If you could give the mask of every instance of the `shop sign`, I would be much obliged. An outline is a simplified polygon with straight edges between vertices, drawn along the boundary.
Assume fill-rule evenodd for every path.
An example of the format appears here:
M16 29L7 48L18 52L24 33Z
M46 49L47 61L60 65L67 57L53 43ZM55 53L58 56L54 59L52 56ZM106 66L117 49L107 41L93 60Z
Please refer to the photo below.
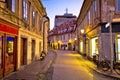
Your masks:
M1 31L13 34L18 34L18 30L14 28L10 27L6 25L0 24L0 31Z

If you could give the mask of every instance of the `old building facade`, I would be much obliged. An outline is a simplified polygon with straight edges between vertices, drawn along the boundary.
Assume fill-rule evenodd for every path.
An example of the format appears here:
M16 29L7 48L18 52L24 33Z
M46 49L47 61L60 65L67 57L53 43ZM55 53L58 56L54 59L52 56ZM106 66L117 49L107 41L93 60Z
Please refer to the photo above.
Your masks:
M50 48L55 49L69 50L73 50L73 47L75 50L75 45L76 31L75 33L76 27L76 23L77 17L72 14L71 14L66 11L67 12L63 15L56 15L55 17L54 28L51 30L50 30L48 35L49 43Z
M49 38L50 44L50 48L60 50L75 50L75 46L76 44L75 43L76 39L76 35L75 31L76 27L76 20L72 20L68 22L65 22L59 26L58 26L52 30L50 31L49 32Z
M106 57L109 61L111 58L111 49L110 45L114 46L113 47L113 59L119 61L120 59L120 50L119 37L120 27L119 29L120 19L119 12L120 4L119 6L120 0L84 0L83 5L80 12L77 22L77 33L79 48L78 46L78 51L82 54L84 54L91 58L93 58L94 55L99 55L98 59L102 60L101 59ZM106 25L108 22L111 23L112 29L112 43L110 43L111 39L110 38L110 26L106 27ZM81 32L84 31L84 33Z
M34 0L0 0L0 77L2 77L20 68L21 66L29 64L36 59L38 59L42 50L44 50L47 54L47 47L45 50L45 46L43 49L44 44L43 43L43 39L46 46L47 42L47 31L49 28L49 20L47 16L46 17L46 12L41 2L42 1Z

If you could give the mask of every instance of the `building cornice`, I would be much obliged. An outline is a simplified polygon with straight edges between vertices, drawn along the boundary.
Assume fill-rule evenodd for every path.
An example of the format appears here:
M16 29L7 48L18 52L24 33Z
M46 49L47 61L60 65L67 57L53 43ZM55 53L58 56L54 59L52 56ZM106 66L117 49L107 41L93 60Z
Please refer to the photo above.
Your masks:
M42 3L41 0L33 0L33 2L36 7L42 16L47 15L45 8L44 8Z
M81 10L77 19L77 26L82 22L90 7L91 3L93 0L84 0ZM79 23L79 24L78 25L78 23Z

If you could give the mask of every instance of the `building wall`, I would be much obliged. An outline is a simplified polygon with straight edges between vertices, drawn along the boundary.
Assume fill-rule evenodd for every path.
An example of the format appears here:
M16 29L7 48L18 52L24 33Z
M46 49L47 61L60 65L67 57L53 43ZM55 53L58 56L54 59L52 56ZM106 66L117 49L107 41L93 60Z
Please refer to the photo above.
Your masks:
M120 21L119 16L120 18L119 14L118 7L119 6L117 2L117 0L84 0L84 2L78 18L77 21L77 29L78 41L79 39L78 43L80 44L80 40L81 40L84 38L81 36L86 35L86 39L88 42L88 47L89 47L86 54L89 56L91 56L91 41L94 37L98 37L98 50L100 51L98 51L101 58L105 57L106 55L109 60L110 58L110 39L109 28L105 28L105 24L110 21L110 17L113 15L112 23L116 23L114 24L112 24L113 31L114 33L112 35L113 39L113 43L112 44L116 43L115 38L116 35L118 34L115 34L120 32L118 25L115 26L115 24L119 24ZM114 7L115 9L114 13L116 13L111 15L110 8L110 7ZM82 29L84 29L84 34L83 34L79 31ZM80 46L79 44L79 48L80 50ZM103 28L104 26L104 30ZM114 44L116 45L118 44ZM90 49L90 53L89 51ZM115 53L114 51L113 53Z
M37 59L39 59L40 55L40 52L39 47L40 47L39 43L41 42L42 44L43 40L42 37L38 35L34 34L33 33L28 31L25 31L22 29L19 30L18 44L18 68L20 68L20 62L21 58L20 60L21 48L21 38L26 38L27 40L27 54L26 52L27 56L27 64L30 64L32 61L32 55L31 57L32 53L32 49L31 51L32 47L32 41L34 38L35 42L35 53L34 60ZM41 51L43 51L43 46L41 43Z
M16 44L16 48L18 48L14 51L18 51L14 54L17 55L14 60L15 64L15 69L13 66L14 71L15 71L17 67L17 70L18 68L19 70L22 65L21 64L21 38L23 38L27 39L27 52L26 50L27 57L26 55L27 59L27 60L25 65L29 64L33 61L37 59L39 59L40 53L44 50L43 48L44 43L45 45L46 47L45 48L47 53L47 32L49 28L49 22L48 18L46 18L47 15L45 10L41 2L42 1L34 0L15 0L14 11L12 11L12 10L8 8L7 2L1 2L0 0L0 20L4 21L2 22L9 26L13 25L17 27L19 34L15 36L16 42L19 42ZM27 6L28 12L28 17L27 15L28 20L23 19L23 15L26 15L24 14L23 13L23 2L21 1L26 1L26 4L27 2L29 6ZM35 26L32 25L32 21L34 21L32 18L32 13L33 9L36 13L36 17L35 20L36 20L35 25ZM32 60L32 39L34 43L35 41L35 57L34 55ZM44 22L46 19L47 25L45 24L44 26ZM43 38L45 38L45 42L43 43ZM9 71L9 73L12 72L12 71L13 70ZM40 48L40 44L41 42L41 46ZM6 32L5 32L6 34L8 33ZM45 35L42 34L45 33ZM44 32L43 30L44 27ZM13 36L12 33L11 35ZM8 74L8 73L4 73L7 74ZM12 5L11 3L10 5ZM10 70L9 68L8 70Z

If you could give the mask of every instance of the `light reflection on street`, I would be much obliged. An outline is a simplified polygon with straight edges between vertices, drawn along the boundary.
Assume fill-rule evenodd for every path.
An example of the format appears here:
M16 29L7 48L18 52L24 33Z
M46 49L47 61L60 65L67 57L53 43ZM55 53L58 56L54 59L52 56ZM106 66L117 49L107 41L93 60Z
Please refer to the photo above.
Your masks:
M70 51L57 51L57 55L58 55L54 64L53 65L54 69L53 76L53 80L114 80L116 79L112 79L102 75L98 74L90 69L89 67L95 67L95 65L89 61L83 58L82 57L81 55Z

